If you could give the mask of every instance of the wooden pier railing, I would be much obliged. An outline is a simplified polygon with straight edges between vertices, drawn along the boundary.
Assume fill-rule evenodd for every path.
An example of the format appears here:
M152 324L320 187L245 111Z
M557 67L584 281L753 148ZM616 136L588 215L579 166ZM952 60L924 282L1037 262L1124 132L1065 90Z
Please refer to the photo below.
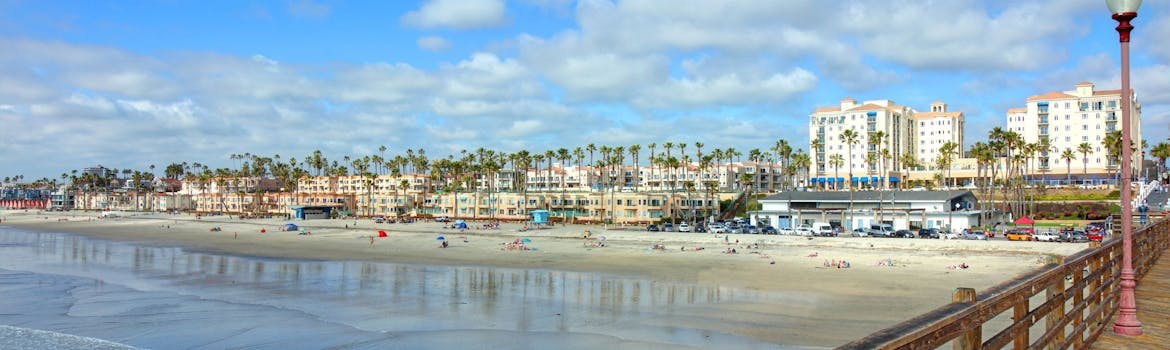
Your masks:
M1120 234L1116 234L1113 239L1030 273L990 288L977 294L970 288L958 288L950 304L842 346L837 349L936 349L950 344L955 349L1001 349L1009 346L1013 349L1085 349L1110 327L1109 320L1118 307L1119 300L1122 245ZM1170 244L1170 221L1162 220L1134 232L1133 261L1136 277L1140 280Z

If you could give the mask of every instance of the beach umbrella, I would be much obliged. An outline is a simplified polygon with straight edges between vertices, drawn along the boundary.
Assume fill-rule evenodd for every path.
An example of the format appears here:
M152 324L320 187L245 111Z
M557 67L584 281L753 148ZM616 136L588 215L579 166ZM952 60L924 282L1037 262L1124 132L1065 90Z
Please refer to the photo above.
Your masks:
M530 243L531 241L531 239L526 237L524 238L522 238L521 241L523 243Z
M441 236L437 236L436 240L440 240L439 241L445 240L445 237L440 235Z
M383 230L379 230L378 233L379 234L378 237L387 237L387 233Z

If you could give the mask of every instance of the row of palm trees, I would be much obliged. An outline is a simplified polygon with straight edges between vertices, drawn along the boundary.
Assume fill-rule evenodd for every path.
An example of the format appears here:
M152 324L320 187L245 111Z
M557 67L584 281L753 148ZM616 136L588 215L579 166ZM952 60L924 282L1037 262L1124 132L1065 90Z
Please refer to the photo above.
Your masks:
M523 150L511 153L481 148L471 151L464 150L444 158L430 159L423 149L407 149L404 153L387 157L387 146L378 146L378 153L356 157L345 156L331 159L318 149L302 157L263 156L246 153L229 155L234 167L211 168L198 162L171 163L164 170L166 178L195 178L204 190L213 182L221 186L235 185L237 195L245 196L242 180L255 177L280 179L286 189L297 193L299 180L308 176L361 176L370 200L377 176L384 175L421 174L431 179L434 187L420 190L445 193L472 192L515 191L522 192L527 203L528 173L543 166L547 175L537 190L553 191L553 162L564 168L571 164L588 165L598 183L612 191L625 184L624 167L630 159L637 170L643 158L650 162L650 183L657 189L667 188L671 191L713 191L718 185L705 176L715 170L727 171L725 166L733 162L742 162L744 153L733 148L704 150L703 142L687 143L666 142L646 144L649 154L643 157L641 145L613 146L589 144L571 149L563 148L534 152ZM976 184L982 192L996 185L1003 189L1004 199L1014 192L1014 200L1003 203L1006 209L1017 210L1023 208L1023 186L1038 152L1044 159L1051 153L1066 161L1066 174L1071 180L1071 163L1080 152L1085 173L1092 145L1086 142L1073 149L1055 150L1047 139L1027 144L1018 133L997 127L990 131L986 142L977 142L968 153L975 158L978 166ZM807 180L811 157L801 149L794 149L787 140L779 139L768 150L754 149L747 151L748 161L778 167L781 178L779 190L790 189L802 176ZM887 135L879 131L866 134L865 142L873 147L864 158L870 168L885 174L887 165L907 171L920 166L911 152L896 157L885 147ZM61 178L81 189L104 189L114 184L119 170L113 169L100 173L62 173ZM848 165L849 179L853 177L853 146L862 143L862 134L853 130L844 130L840 138L849 145L848 162L839 153L829 157L828 164L838 173L841 166ZM754 172L741 172L735 182L745 192L759 191L767 175L762 167L756 167ZM122 169L123 179L130 179L133 189L146 192L143 183L153 180L155 165L150 165L148 170ZM960 145L950 142L941 146L934 166L938 169L949 169L961 149ZM497 188L495 178L510 165L514 177L507 188ZM1111 153L1119 153L1119 132L1112 132L1102 143ZM1163 165L1170 152L1170 146L1160 142L1151 152ZM634 171L632 181L636 191L641 191L641 173ZM823 151L824 143L814 138L811 149ZM941 186L947 178L956 180L940 171L937 177ZM410 184L403 179L397 185L404 193ZM562 175L559 186L563 194L568 187ZM5 178L5 183L18 182L23 176ZM689 180L692 170L697 172L698 181ZM880 187L889 188L884 179ZM1047 171L1048 167L1041 164L1040 170ZM695 153L686 152L693 145Z
M533 153L526 150L510 153L481 148L471 152L466 150L438 159L427 158L425 150L408 149L402 154L386 157L387 146L378 147L379 153L357 157L343 156L338 159L331 159L318 149L301 158L257 155L249 153L231 154L232 167L213 168L198 162L171 163L164 168L164 177L194 179L204 193L212 183L236 193L241 198L246 195L244 180L251 178L272 178L281 180L285 190L299 192L299 179L311 176L360 176L367 190L365 199L370 200L377 177L386 174L396 177L407 173L418 174L429 178L433 187L420 189L437 193L481 192L517 191L523 194L526 203L529 186L528 173L538 173L542 165L547 176L537 189L553 190L553 162L564 168L574 162L580 168L588 155L590 174L611 191L627 184L617 182L624 179L624 165L632 158L635 169L641 167L642 145L600 147L591 144L570 150L565 148ZM664 142L660 153L656 143L648 143L651 178L656 170L667 173L658 183L659 190L668 184L671 191L706 189L709 195L718 187L716 182L704 179L704 174L735 160L742 161L742 153L733 148L710 150L704 154L704 143L694 142L694 158L686 153L689 143ZM151 190L140 186L154 179L154 165L149 165L149 171L108 169L99 172L63 173L62 180L67 179L77 189L89 191L108 190L117 183L120 171L134 186L124 186L138 193ZM754 149L748 152L749 161L775 163L778 156L784 167L785 184L791 184L799 169L808 168L808 157L800 150L793 151L787 140L778 140L770 152ZM762 177L744 173L737 183L744 189L759 189ZM507 188L496 188L496 176L511 164L514 177ZM699 171L699 181L679 181L688 178L692 169ZM404 195L410 184L403 178L397 185ZM566 178L562 175L559 186L563 194L567 189ZM637 188L642 182L639 173L635 171L633 183Z

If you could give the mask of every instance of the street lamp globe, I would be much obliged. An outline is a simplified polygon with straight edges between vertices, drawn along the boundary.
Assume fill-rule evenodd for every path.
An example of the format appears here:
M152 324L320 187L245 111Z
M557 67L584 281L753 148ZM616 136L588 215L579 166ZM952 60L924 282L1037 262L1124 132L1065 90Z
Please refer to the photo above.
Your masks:
M1109 9L1112 14L1129 13L1136 13L1142 2L1142 0L1106 0L1106 3Z

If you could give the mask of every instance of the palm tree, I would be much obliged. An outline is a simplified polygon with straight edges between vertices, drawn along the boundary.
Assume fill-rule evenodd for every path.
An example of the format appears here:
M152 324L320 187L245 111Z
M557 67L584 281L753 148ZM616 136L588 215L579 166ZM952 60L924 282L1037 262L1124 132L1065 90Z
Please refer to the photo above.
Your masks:
M650 143L646 146L650 149L650 153L648 156L648 160L650 164L650 180L653 181L654 179L655 162L654 159L656 156L655 149L658 145L655 143ZM653 190L654 186L651 186L651 190ZM661 188L661 183L658 188Z
M874 131L876 132L869 133L867 141L874 150L868 153L873 155L872 158L868 158L871 163L871 165L881 158L880 153L884 148L883 146L886 133L882 131ZM883 167L881 164L877 164L878 173L884 186L885 176Z
M809 155L804 152L803 149L798 149L792 157L793 165L799 171L803 171L805 176L804 177L805 182L807 182L809 175L808 169L810 165L811 161Z
M1167 159L1170 158L1170 144L1164 142L1160 142L1150 149L1150 155L1154 157L1158 160L1156 164L1160 170L1158 173L1160 175L1156 178L1161 178L1161 174L1165 173L1166 169L1165 164Z
M565 204L566 190L566 178L568 173L566 167L567 162L572 159L571 152L565 148L561 148L557 150L557 159L561 164L561 183L560 209L562 213L562 226L567 225L567 212Z
M665 142L661 145L663 146L665 150L666 156L665 158L667 159L671 158L671 151L674 147L674 143L667 141L669 142ZM673 193L674 187L674 180L675 179L671 178L671 187L670 187ZM670 178L673 174L673 173L669 175L664 175L668 178Z
M1083 142L1078 145L1076 151L1082 153L1083 169L1083 176L1087 177L1087 163L1089 159L1088 154L1093 151L1092 145L1087 142Z
M702 149L704 145L702 142L695 142L695 146L697 150L696 153L696 160L698 160L700 164L699 168L699 173L697 177L698 179L697 183L702 186L703 177L704 173L702 164L703 158L704 160Z
M834 169L834 177L837 178L839 177L839 168L845 163L842 155L838 154L834 154L828 158L828 165Z
M1071 185L1071 161L1076 158L1074 151L1070 148L1066 148L1059 156L1066 161L1066 175L1068 184Z
M855 187L853 183L852 162L853 159L852 154L853 146L859 143L859 134L852 129L845 129L838 138L846 144L848 156L847 162L848 164L848 174L850 202L849 207L850 215L848 229L853 229L853 194Z
M791 163L791 159L793 150L791 146L786 139L778 139L775 143L771 149L773 153L779 158L781 167L787 167Z
M630 145L627 149L630 155L634 162L634 166L633 171L634 179L635 191L640 191L640 185L642 181L640 166L639 154L641 150L641 146L638 144L633 144L635 145Z

